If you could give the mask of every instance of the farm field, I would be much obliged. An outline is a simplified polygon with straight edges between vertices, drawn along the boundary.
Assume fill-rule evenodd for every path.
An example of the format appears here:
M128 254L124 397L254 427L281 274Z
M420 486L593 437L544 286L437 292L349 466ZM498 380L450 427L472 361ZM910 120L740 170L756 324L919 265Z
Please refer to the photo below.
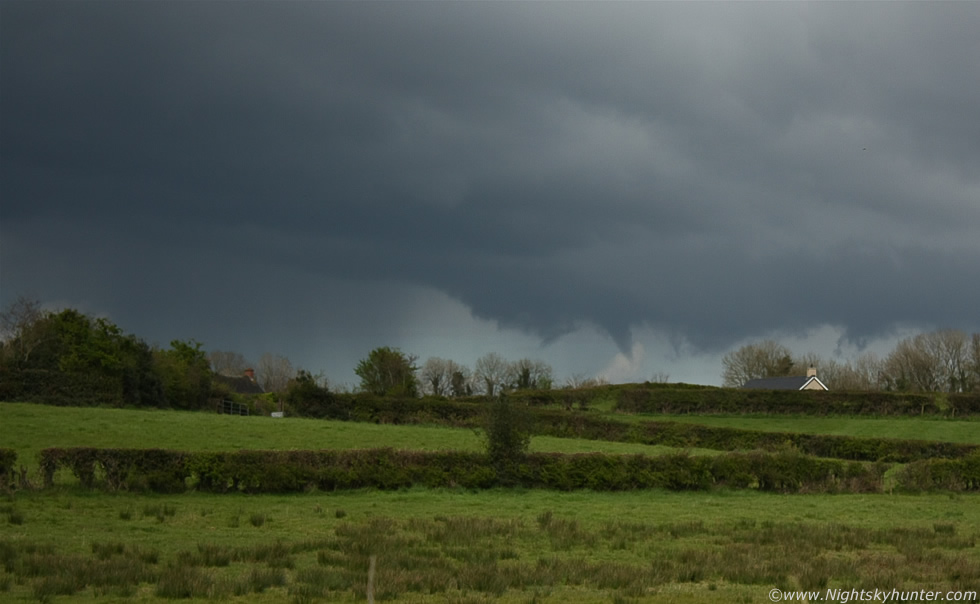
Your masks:
M152 496L94 493L62 488L43 493L19 493L0 504L6 518L0 529L0 599L13 602L56 601L164 602L185 595L201 599L247 602L364 601L369 555L377 557L376 594L379 600L406 602L765 602L770 588L978 589L980 561L976 545L980 530L980 498L975 496L819 495L776 495L750 492L674 493L659 491L612 493L492 490L479 492L416 489L394 492L362 491L281 496L203 495Z
M980 444L980 422L976 419L951 419L930 417L914 418L812 417L758 416L694 415L685 414L681 415L616 414L605 415L611 419L631 422L654 421L669 421L719 427L774 432L790 432L861 437L941 441L972 444Z
M394 491L363 490L273 495L187 493L166 495L86 490L62 476L51 489L0 494L0 602L169 602L173 600L288 603L366 601L369 559L376 557L374 596L379 601L433 603L740 602L766 602L770 589L980 590L980 494L774 494L751 490L594 492L503 489L480 490L411 488ZM155 447L188 450L393 448L478 451L483 445L475 430L312 420L222 416L206 413L56 407L0 402L0 446L16 449L20 462L34 465L36 452L50 446ZM591 440L533 437L532 451L662 454L676 449ZM762 430L788 418L639 417L674 421L742 419L760 424L713 424ZM844 420L877 422L886 433L900 425L979 425L975 422L906 419ZM789 419L819 433L827 418Z
M27 403L0 403L0 446L15 449L18 454L18 463L33 471L37 466L37 455L44 447L61 447L160 448L193 451L231 451L245 449L344 449L390 447L395 449L480 451L483 447L481 436L473 429L407 425L393 425L295 418L276 419L259 416L232 416L213 413L47 406ZM674 448L638 444L537 436L530 441L533 452L581 453L599 451L610 453L656 455L678 451ZM717 454L716 450L687 450L693 454Z

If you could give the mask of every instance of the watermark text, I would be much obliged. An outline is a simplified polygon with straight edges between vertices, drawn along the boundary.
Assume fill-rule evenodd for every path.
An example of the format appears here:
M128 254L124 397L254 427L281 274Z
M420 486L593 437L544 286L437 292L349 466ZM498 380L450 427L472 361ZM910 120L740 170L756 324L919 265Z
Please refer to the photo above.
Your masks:
M770 602L836 602L842 604L850 602L972 602L977 599L977 591L932 591L928 590L910 591L871 589L843 589L837 588L818 591L787 591L774 588L769 593Z

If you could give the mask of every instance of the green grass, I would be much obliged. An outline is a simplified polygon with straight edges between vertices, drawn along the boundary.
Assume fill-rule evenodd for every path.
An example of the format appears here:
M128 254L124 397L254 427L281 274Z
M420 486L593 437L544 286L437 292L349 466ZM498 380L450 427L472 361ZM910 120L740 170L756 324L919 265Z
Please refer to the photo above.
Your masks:
M976 419L911 418L802 417L695 415L635 415L609 414L610 418L633 422L644 421L668 421L689 423L709 426L775 432L792 432L862 437L943 441L972 444L980 444L980 422Z
M778 495L750 491L593 493L495 489L475 492L450 489L429 490L316 492L296 495L217 495L192 492L171 496L86 491L72 485L0 496L0 602L166 602L183 599L270 603L364 602L368 560L377 556L376 595L379 601L427 603L503 603L670 602L701 604L717 602L766 602L770 588L941 590L980 589L980 495ZM286 418L234 417L200 413L52 407L0 402L0 446L17 449L20 463L36 464L34 454L49 446L152 447L194 450L363 448L383 446L427 450L480 450L481 438L472 430L422 426L394 426ZM636 417L631 419L665 419L753 429L980 442L979 436L964 437L975 422L903 419L675 417ZM534 437L532 450L664 453L668 448L585 440Z
M378 599L402 602L669 602L766 601L769 588L874 587L885 589L976 589L980 582L980 496L786 496L745 492L687 493L570 493L497 490L476 492L415 489L397 492L364 491L283 496L204 495L148 496L86 492L68 488L39 493L19 492L4 503L24 510L24 525L0 527L0 575L8 577L2 601L124 601L163 602L183 596L242 602L363 601L368 556L378 556L377 591ZM171 510L161 519L154 513L121 517L120 510ZM261 515L263 523L248 522Z
M191 451L214 451L252 449L288 450L293 449L343 449L389 447L397 449L481 451L484 447L481 436L474 430L432 426L390 425L295 418L276 419L262 416L232 416L213 413L99 408L57 407L24 403L0 403L0 446L15 449L19 455L17 463L33 471L37 469L37 454L44 448L61 447L160 448ZM539 452L578 453L600 451L611 453L657 455L677 450L667 447L540 436L532 438L531 451ZM713 451L692 449L692 453L717 454Z

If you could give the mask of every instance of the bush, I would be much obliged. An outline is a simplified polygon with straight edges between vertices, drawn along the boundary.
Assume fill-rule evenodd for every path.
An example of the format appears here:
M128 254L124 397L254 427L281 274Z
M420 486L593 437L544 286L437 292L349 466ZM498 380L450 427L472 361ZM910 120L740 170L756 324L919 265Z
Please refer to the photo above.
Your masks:
M485 429L486 451L491 462L498 470L509 468L518 463L526 456L530 442L530 418L525 408L516 405L506 396L501 396L491 404L487 414Z
M916 492L941 490L956 491L980 491L980 453L976 453L963 459L952 460L944 459L932 459L919 461L908 464L898 473L896 486L901 490Z

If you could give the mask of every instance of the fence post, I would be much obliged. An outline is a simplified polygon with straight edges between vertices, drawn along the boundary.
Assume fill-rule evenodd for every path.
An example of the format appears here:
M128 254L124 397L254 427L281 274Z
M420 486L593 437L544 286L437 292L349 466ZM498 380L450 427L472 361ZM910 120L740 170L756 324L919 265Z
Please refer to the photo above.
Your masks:
M376 559L376 555L371 555L369 559L368 579L367 586L367 600L369 604L374 604L374 582Z

